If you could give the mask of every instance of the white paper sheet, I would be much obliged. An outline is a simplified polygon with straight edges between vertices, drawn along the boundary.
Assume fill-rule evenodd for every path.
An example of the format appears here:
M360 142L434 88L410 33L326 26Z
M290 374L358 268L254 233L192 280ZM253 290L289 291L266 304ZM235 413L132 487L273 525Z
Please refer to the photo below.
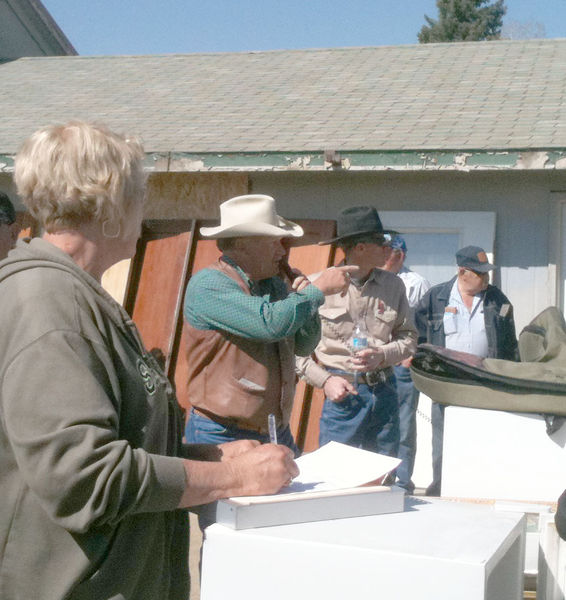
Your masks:
M317 450L299 457L296 462L300 470L299 476L295 478L291 484L281 490L278 494L288 494L346 489L361 486L378 480L397 467L401 463L400 459L387 456L353 447L337 442L331 441ZM265 498L265 496L241 497L242 500L258 502Z

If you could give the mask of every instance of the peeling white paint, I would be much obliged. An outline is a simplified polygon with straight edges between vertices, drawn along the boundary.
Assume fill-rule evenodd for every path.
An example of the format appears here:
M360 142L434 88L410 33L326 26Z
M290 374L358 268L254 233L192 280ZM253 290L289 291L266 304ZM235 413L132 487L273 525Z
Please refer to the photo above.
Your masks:
M206 168L203 160L193 160L185 158L180 158L178 159L170 159L168 171L173 172L197 171L204 170L210 170Z
M549 160L547 152L525 152L520 154L519 158L516 164L516 169L544 169L546 164Z
M566 155L563 151L553 154L549 151L529 152L487 151L455 153L451 155L444 153L440 156L426 152L414 153L414 162L396 163L394 156L391 164L387 164L386 157L378 157L379 164L367 164L367 157L364 157L364 164L356 164L357 156L342 157L340 168L328 162L320 163L321 155L317 153L297 156L287 155L283 164L265 164L266 155L261 155L260 164L254 164L252 157L235 154L224 164L202 157L160 154L152 156L150 161L146 161L146 170L150 172L287 172L298 171L321 172L334 170L380 172L380 171L409 172L459 171L464 172L489 171L538 170L566 170ZM12 172L13 168L0 161L0 171ZM469 157L474 157L474 164L468 164ZM217 158L222 158L223 154L217 154Z
M514 167L495 165L478 165L461 167L454 164L450 165L429 165L425 167L421 165L389 165L369 166L365 165L361 166L350 165L347 171L356 172L380 172L384 171L401 172L411 172L458 171L463 172L486 171L516 171L518 167ZM219 173L226 172L287 172L300 171L301 169L293 168L289 166L251 166L238 166L234 167L218 166L194 169L194 172L215 172ZM333 169L323 166L312 166L307 169L302 170L309 172L327 172ZM565 164L562 168L566 168Z
M301 169L308 168L311 162L311 157L309 156L301 156L299 157L298 157L293 161L288 164L288 167L294 169Z
M438 160L436 157L430 156L426 154L422 154L420 158L422 159L422 168L425 169L437 169L438 167Z
M467 164L467 159L473 155L470 153L462 153L454 156L454 165L456 170L460 170L468 172L470 168Z
M158 172L167 172L169 169L169 156L160 156L153 159L153 166L152 170Z

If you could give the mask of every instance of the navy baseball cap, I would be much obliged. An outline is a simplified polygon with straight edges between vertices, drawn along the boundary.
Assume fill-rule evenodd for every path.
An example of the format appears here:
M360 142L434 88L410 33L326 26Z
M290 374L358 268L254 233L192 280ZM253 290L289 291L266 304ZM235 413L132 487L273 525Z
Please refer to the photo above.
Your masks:
M481 247L473 246L466 246L458 251L456 254L457 265L477 272L484 273L496 268L496 266L490 263L485 252Z
M407 248L406 243L404 239L400 234L397 234L392 237L391 241L387 241L386 245L394 250L399 250L406 254L407 254Z

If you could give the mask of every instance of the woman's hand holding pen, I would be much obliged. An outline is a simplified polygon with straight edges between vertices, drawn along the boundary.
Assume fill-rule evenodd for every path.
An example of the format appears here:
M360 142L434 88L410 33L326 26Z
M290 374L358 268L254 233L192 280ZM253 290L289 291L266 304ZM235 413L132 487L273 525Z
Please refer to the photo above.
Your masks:
M299 474L299 470L293 458L293 452L284 445L250 443L250 450L244 451L245 444L234 443L233 447L231 444L222 445L223 454L243 450L232 457L224 456L219 462L207 462L199 460L183 460L186 478L185 489L178 506L182 508L208 503L223 498L235 496L264 495L276 493L288 484Z
M275 493L288 484L300 473L294 459L294 453L287 447L282 445L264 444L252 450L237 457L230 463L234 470L239 483L240 491L237 495L259 495Z
M224 461L232 459L246 452L247 452L260 445L260 442L256 440L235 440L237 441L228 442L220 444L216 447L220 450L220 460Z

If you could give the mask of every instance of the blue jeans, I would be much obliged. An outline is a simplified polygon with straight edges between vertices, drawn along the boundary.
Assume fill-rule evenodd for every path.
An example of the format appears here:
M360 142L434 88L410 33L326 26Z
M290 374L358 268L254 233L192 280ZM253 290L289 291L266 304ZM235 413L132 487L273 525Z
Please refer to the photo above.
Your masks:
M320 421L319 445L322 445L330 441L335 441L387 455L397 457L399 442L399 411L395 380L392 375L386 382L371 386L364 383L357 384L358 395L348 395L342 402L334 402L326 398L324 404Z
M192 408L190 412L190 417L187 422L185 430L185 439L186 443L220 444L243 439L257 440L261 443L270 443L269 434L262 434L252 431L238 428L234 426L224 426L202 415L195 413ZM298 456L299 452L292 435L289 426L277 429L277 443L288 447Z
M402 459L402 462L397 469L397 485L405 489L410 494L414 493L415 486L411 479L414 468L416 452L417 433L416 412L418 404L419 392L414 386L410 374L410 369L398 364L394 369L396 381L399 405L400 439L398 458Z
M202 415L195 413L192 408L185 429L185 443L214 444L219 444L244 439L258 440L261 444L270 442L269 434L262 434L252 431L231 426L226 427ZM215 522L216 510L216 503L193 507L198 516L199 525L202 532L208 526ZM277 443L288 446L298 457L299 451L295 443L289 427L277 429Z

